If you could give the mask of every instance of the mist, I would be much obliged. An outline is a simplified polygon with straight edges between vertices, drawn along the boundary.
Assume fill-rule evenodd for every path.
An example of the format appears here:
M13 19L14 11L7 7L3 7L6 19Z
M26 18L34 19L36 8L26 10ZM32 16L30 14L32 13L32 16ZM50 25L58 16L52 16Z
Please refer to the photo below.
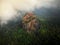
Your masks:
M44 8L50 9L51 8L57 8L59 6L59 2L58 4L59 0L57 0L57 3L56 0L0 0L0 23L1 25L6 24L8 24L8 20L9 21L13 20L14 21L18 20L18 16L20 18L22 18L21 12L18 14L18 12L17 14L18 10L23 12L32 12L37 10L34 9L39 9L39 10L43 7ZM37 12L38 12L38 11L37 11Z

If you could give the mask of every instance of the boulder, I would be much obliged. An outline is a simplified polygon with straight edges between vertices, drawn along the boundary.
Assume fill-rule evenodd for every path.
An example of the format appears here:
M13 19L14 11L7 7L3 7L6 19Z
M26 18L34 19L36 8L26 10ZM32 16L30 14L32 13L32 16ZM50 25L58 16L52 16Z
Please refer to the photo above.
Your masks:
M32 13L27 13L23 16L22 23L23 29L27 31L27 32L34 31L38 30L40 27L40 21L38 20L36 15Z

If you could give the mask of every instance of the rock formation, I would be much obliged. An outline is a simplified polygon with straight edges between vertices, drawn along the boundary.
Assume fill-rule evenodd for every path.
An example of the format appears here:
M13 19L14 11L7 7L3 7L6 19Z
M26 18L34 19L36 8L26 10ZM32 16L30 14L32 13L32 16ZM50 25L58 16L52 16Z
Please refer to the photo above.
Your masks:
M31 13L26 13L23 18L22 21L23 29L26 30L28 31L26 32L34 31L38 30L40 27L40 23L36 16L37 15L35 15Z

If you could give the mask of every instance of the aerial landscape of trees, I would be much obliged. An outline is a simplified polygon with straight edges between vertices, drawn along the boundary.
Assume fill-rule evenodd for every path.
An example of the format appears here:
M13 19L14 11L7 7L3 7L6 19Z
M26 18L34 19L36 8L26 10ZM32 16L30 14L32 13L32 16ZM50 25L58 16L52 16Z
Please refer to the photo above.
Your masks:
M48 44L49 45L50 44L51 45L52 44L58 45L60 43L60 25L57 24L55 24L51 22L48 22L48 21L42 21L42 20L40 20L40 18L38 18L40 20L39 24L40 23L40 28L38 30L36 30L36 32L34 32L32 31L30 33L26 31L21 27L23 25L20 20L20 22L17 22L17 24L15 23L15 25L13 27L12 24L14 24L14 23L11 22L12 24L4 25L4 27L0 27L0 45L47 45ZM9 26L10 25L10 26Z

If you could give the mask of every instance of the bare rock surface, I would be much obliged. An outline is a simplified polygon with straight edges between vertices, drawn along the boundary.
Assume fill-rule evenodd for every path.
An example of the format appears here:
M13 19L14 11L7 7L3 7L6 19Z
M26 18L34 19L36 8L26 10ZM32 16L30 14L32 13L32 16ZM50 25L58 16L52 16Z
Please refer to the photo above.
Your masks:
M31 13L26 13L23 17L22 21L22 25L24 30L27 30L27 32L33 31L37 31L40 27L40 22L35 14Z

